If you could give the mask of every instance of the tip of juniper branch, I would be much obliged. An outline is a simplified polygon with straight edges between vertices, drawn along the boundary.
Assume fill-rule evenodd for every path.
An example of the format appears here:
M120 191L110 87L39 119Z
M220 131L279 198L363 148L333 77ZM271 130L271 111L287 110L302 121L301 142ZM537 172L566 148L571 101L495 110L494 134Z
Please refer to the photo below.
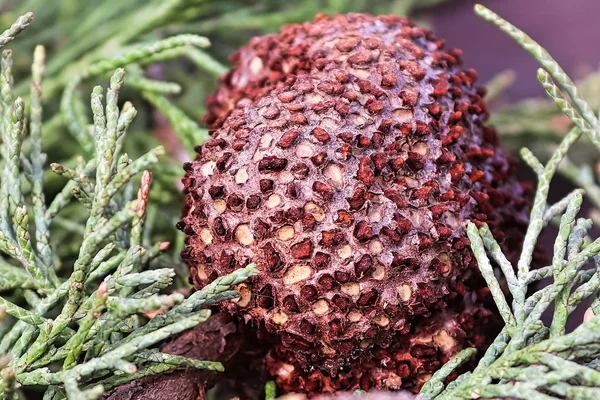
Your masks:
M481 4L475 4L474 6L474 10L476 13L480 13L486 10L486 7Z

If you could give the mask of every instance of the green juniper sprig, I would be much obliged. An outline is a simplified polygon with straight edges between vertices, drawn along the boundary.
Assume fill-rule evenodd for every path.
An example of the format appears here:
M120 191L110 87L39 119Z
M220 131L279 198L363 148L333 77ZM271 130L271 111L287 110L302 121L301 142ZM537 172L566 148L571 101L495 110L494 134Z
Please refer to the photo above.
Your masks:
M555 103L551 98L540 98L536 97L522 100L515 103L495 105L489 122L496 127L500 135L504 137L504 143L510 150L516 150L525 145L531 148L541 159L547 159L552 154L554 145L559 140L567 133L574 124ZM596 150L588 138L584 137L572 147L570 152L572 160L579 160L575 169L566 167L566 162L562 164L558 172L577 186L581 186L572 172L587 169L596 162ZM600 109L600 71L596 70L588 75L578 83L582 97L586 99L592 109ZM488 84L489 90L487 97L488 101L498 96L503 89L511 84L510 75L502 73ZM508 76L509 80L504 79Z
M433 375L423 387L419 397L423 399L440 399L505 398L535 400L600 398L600 281L600 239L589 239L593 220L578 217L585 194L597 205L599 189L591 172L578 175L579 169L569 162L565 156L582 135L600 151L600 124L599 119L574 83L544 49L523 32L483 6L477 5L475 9L477 14L499 27L531 53L544 67L537 72L538 79L551 99L572 122L574 127L564 136L544 165L529 149L522 149L521 156L537 175L538 185L519 263L514 267L506 258L486 225L478 226L470 222L467 231L476 259L505 323L504 329L483 356L474 370L463 374L446 386L445 379L460 366L475 355L474 349L465 349ZM542 229L554 220L559 224L551 266L531 270L533 252ZM582 188L574 191L555 204L548 204L548 194L551 181L557 173L569 174ZM592 299L592 304L583 322L573 332L566 333L567 319L585 299ZM491 263L490 257L500 269L513 298L512 306L509 305ZM554 309L549 327L542 322L541 317L552 305ZM532 291L531 285L544 278L552 278L552 283ZM585 268L590 261L594 266L590 269Z
M32 69L31 105L28 111L13 85L11 52L4 52L0 74L0 127L2 143L0 206L0 288L1 329L0 342L1 368L0 399L20 399L22 388L29 386L46 387L44 399L98 399L107 389L141 377L182 367L222 371L221 363L193 359L161 353L154 346L166 339L206 321L211 315L206 306L240 296L232 287L256 273L255 269L250 266L218 279L214 283L186 298L179 293L161 294L174 281L174 268L155 268L151 263L168 248L168 243L149 244L144 239L152 181L151 167L157 163L164 150L159 146L135 160L120 152L124 137L136 114L136 109L127 101L119 108L119 95L126 82L124 66L131 66L179 46L208 45L205 38L190 35L176 37L134 49L127 53L94 63L73 78L66 90L61 107L70 131L77 137L89 158L78 160L75 168L52 163L52 170L69 181L48 206L45 200L43 167L47 156L42 153L43 124L42 101L45 63L43 47L36 47ZM52 233L59 214L68 206L74 196L88 211L77 255L70 271L57 268L63 264L56 254ZM102 87L96 86L91 94L92 124L78 110L74 92L81 81L115 70L105 95ZM26 14L0 36L0 46L7 43L30 23L32 15ZM137 80L141 90L152 92L155 85ZM137 197L133 196L135 183L140 175ZM145 314L162 311L150 320Z

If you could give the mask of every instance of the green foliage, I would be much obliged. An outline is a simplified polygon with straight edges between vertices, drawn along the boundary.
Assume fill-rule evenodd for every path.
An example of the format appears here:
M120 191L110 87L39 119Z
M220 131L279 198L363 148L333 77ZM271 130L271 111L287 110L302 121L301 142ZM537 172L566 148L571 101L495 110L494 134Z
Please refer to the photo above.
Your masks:
M180 194L173 186L182 160L191 157L193 147L208 136L197 120L204 111L203 100L226 70L225 58L251 35L277 30L282 24L312 19L317 12L360 12L409 14L441 0L306 0L298 3L273 0L119 0L77 1L17 0L5 2L0 22L11 27L0 35L1 48L32 23L30 9L36 11L36 22L28 30L29 35L11 43L13 51L4 50L0 62L0 171L0 311L0 398L16 399L27 386L44 387L44 399L96 399L107 389L141 377L182 367L222 371L222 364L160 353L155 347L161 341L208 319L207 306L239 296L232 287L256 272L250 267L228 275L186 298L171 289L181 264L176 256L183 239L172 228L180 213ZM487 227L468 226L468 233L475 256L506 324L477 367L446 386L444 380L476 355L474 349L465 349L440 369L422 389L422 399L517 398L521 399L600 398L600 317L600 241L589 238L592 222L600 222L598 210L586 218L578 217L584 196L600 210L600 191L593 167L584 164L600 150L598 74L592 75L578 88L546 51L525 34L480 5L476 12L505 31L541 62L538 78L550 98L545 102L529 100L496 113L492 123L513 143L531 143L532 149L521 149L521 156L539 178L523 252L517 265L509 263ZM551 265L532 270L533 252L543 229L551 222L559 227ZM554 204L548 202L550 181L559 173L581 187ZM572 332L565 330L568 318L587 298L592 301L588 319ZM156 111L165 117L181 142L160 144L148 128L166 129ZM497 97L513 78L507 72L491 82L490 97ZM553 306L552 322L545 327L540 316ZM499 271L509 290L512 305L500 288ZM275 398L275 384L271 381L264 392L267 399ZM111 76L108 90L92 85ZM208 55L208 37L219 43ZM553 282L541 288L534 285L547 277ZM45 169L47 154L51 154L50 172ZM146 315L163 310L152 319Z
M136 47L118 56L94 61L72 76L64 92L61 111L69 130L78 140L88 159L79 158L74 168L52 163L52 170L69 181L48 205L45 199L43 166L47 157L42 151L42 94L46 86L42 81L45 68L43 46L36 47L32 68L31 105L28 112L13 83L12 51L3 51L0 72L0 118L2 178L0 188L0 250L9 257L0 259L0 289L6 294L0 297L1 323L0 352L3 356L0 398L18 399L21 388L34 385L47 388L43 399L96 399L107 389L140 377L181 367L223 371L219 362L194 360L161 353L153 345L205 321L211 315L206 306L237 297L238 293L230 288L254 274L256 269L250 266L218 279L204 289L186 298L178 293L160 294L173 283L174 268L157 268L154 262L170 245L166 241L152 245L148 240L147 210L152 182L151 168L165 151L160 146L132 161L121 149L124 138L136 115L136 109L128 101L119 107L119 95L125 83L125 68L157 58L164 53L180 47L208 46L208 39L193 35L178 35L155 43ZM72 198L78 199L87 214L75 258L63 260L54 250L53 231L57 217L66 212ZM91 97L92 122L75 104L76 92L81 81L106 74L116 68L105 96L101 86L94 87ZM26 14L0 36L0 46L8 43L31 22L32 14ZM161 83L138 80L138 86L143 92L166 87ZM140 175L139 188L134 197L134 178ZM179 110L178 119L186 119L188 128L192 121ZM161 312L150 319L146 313Z
M589 196L597 206L599 188L592 177L584 176L574 179L583 186L551 206L547 200L551 179L564 167L575 177L578 169L567 161L566 155L582 134L600 151L600 124L598 118L573 82L545 50L528 36L483 6L478 5L474 8L480 16L498 26L532 54L545 69L538 70L538 79L550 98L573 123L574 127L563 138L544 165L525 147L521 152L522 157L538 176L538 184L529 225L519 261L515 269L502 253L487 226L477 227L471 222L468 227L468 234L479 268L487 283L505 323L504 328L473 371L461 375L446 387L444 381L450 374L474 356L474 349L465 349L433 375L419 395L425 399L462 399L485 398L536 399L582 399L600 398L600 306L600 238L592 241L588 236L593 222L588 218L577 218L585 195ZM557 223L558 229L551 266L531 270L532 256L542 229L552 222ZM586 320L571 333L565 333L568 316L588 297L593 301ZM513 305L509 305L492 266L490 258L499 266L513 299ZM551 305L554 309L550 327L545 326L541 318ZM552 278L552 283L532 291L533 284L545 278ZM584 268L591 260L594 264L592 269Z

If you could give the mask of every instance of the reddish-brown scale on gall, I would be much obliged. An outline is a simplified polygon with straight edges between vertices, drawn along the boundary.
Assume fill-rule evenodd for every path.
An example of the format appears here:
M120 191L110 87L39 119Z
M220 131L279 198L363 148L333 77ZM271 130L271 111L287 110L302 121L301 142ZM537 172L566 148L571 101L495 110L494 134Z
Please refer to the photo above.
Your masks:
M417 390L437 368L467 345L483 349L492 337L497 316L483 307L488 298L465 232L466 222L488 223L497 238L503 235L512 252L519 247L527 221L528 203L523 187L514 179L515 163L499 146L496 132L483 124L488 114L482 91L474 87L478 75L471 69L462 70L462 52L448 49L429 30L415 26L405 17L352 14L331 17L319 16L309 24L284 26L279 34L255 38L232 57L234 68L223 77L220 88L209 98L207 120L213 137L197 150L196 161L185 165L186 199L181 226L188 236L184 253L196 289L233 270L254 262L261 273L238 287L242 297L222 307L250 325L271 349L268 358L269 371L283 390L314 394L339 390L382 388Z

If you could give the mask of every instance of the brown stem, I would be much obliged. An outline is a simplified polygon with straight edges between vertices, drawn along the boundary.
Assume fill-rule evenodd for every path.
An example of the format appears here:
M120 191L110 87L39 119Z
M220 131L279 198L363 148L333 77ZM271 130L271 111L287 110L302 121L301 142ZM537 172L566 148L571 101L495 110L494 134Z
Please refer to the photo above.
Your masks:
M117 387L103 396L103 400L204 400L206 390L210 388L221 378L226 376L217 372L190 370L181 369L168 373L149 376ZM177 337L170 342L163 345L161 350L167 353L198 359L219 361L227 365L240 351L243 343L241 330L231 317L222 312L213 316L205 323Z

